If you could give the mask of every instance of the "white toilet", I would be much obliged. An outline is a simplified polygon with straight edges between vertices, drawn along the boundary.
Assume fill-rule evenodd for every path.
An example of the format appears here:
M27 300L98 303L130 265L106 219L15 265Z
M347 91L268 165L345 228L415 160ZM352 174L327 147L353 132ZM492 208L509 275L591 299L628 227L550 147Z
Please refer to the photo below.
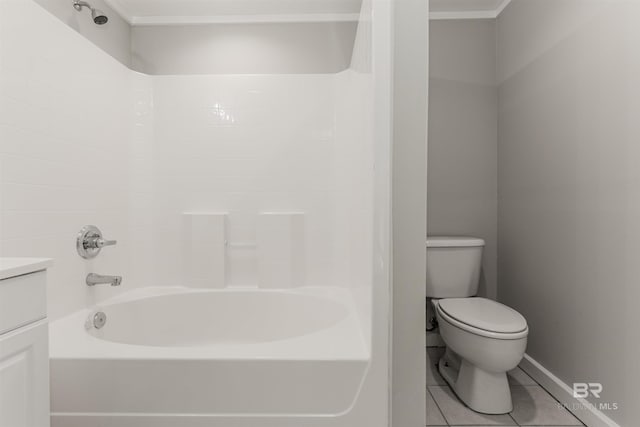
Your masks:
M477 412L489 414L502 414L512 411L512 402L506 373L517 366L524 354L527 342L528 328L525 318L516 311L504 305L488 299L476 297L480 275L482 254L484 243L482 239L463 237L427 237L427 279L426 284L427 296L432 299L441 336L446 345L446 352L439 362L439 372L461 400L469 407Z

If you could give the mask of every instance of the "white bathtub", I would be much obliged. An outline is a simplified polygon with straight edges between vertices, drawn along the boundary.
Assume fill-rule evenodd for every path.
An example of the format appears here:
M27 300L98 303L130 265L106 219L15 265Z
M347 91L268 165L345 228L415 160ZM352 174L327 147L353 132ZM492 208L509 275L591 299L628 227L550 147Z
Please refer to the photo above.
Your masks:
M181 427L196 419L263 417L335 417L348 412L357 398L370 359L349 293L339 288L301 288L294 290L266 290L248 289L198 290L182 288L144 288L127 293L90 310L84 310L53 322L50 327L51 379L53 426L67 426L91 422L101 426L136 426L159 425L169 417ZM107 324L101 329L89 328L88 321L97 310L107 314Z

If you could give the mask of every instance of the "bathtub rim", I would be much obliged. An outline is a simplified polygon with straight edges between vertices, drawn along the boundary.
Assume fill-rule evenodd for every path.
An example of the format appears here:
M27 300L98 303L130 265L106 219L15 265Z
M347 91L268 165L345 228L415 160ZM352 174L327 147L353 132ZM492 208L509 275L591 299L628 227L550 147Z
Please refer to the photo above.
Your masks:
M371 358L370 350L367 346L362 327L350 290L340 287L303 287L287 289L261 289L253 287L238 287L215 289L209 289L182 287L150 287L136 288L103 301L91 307L79 310L59 319L52 321L49 326L50 340L49 348L51 359L101 359L124 360L216 360L224 361L239 360L267 360L352 361L369 362ZM226 292L284 294L302 295L328 299L346 307L348 313L344 318L328 328L281 340L254 343L224 344L212 344L193 346L152 346L120 343L101 339L87 332L84 325L89 316L104 307L148 298L178 294L221 293Z

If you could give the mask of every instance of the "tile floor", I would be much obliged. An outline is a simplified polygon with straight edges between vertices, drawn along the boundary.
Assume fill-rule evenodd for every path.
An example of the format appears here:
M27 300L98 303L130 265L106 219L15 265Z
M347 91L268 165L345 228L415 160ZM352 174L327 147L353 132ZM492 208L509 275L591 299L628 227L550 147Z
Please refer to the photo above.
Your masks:
M457 427L502 426L514 427L519 426L542 426L549 427L572 426L583 426L583 424L569 412L560 406L558 402L521 369L517 368L509 373L514 410L510 414L498 415L487 415L474 412L461 403L439 374L436 364L444 349L440 348L427 348L427 383L428 389L426 406L427 416L427 426L453 426Z

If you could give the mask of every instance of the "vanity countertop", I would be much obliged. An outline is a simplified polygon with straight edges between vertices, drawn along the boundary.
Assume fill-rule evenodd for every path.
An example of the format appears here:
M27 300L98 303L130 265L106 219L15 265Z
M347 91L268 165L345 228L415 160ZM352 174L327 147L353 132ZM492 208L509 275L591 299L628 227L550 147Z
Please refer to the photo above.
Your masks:
M31 273L49 268L53 265L53 260L46 258L8 258L0 257L0 280Z

